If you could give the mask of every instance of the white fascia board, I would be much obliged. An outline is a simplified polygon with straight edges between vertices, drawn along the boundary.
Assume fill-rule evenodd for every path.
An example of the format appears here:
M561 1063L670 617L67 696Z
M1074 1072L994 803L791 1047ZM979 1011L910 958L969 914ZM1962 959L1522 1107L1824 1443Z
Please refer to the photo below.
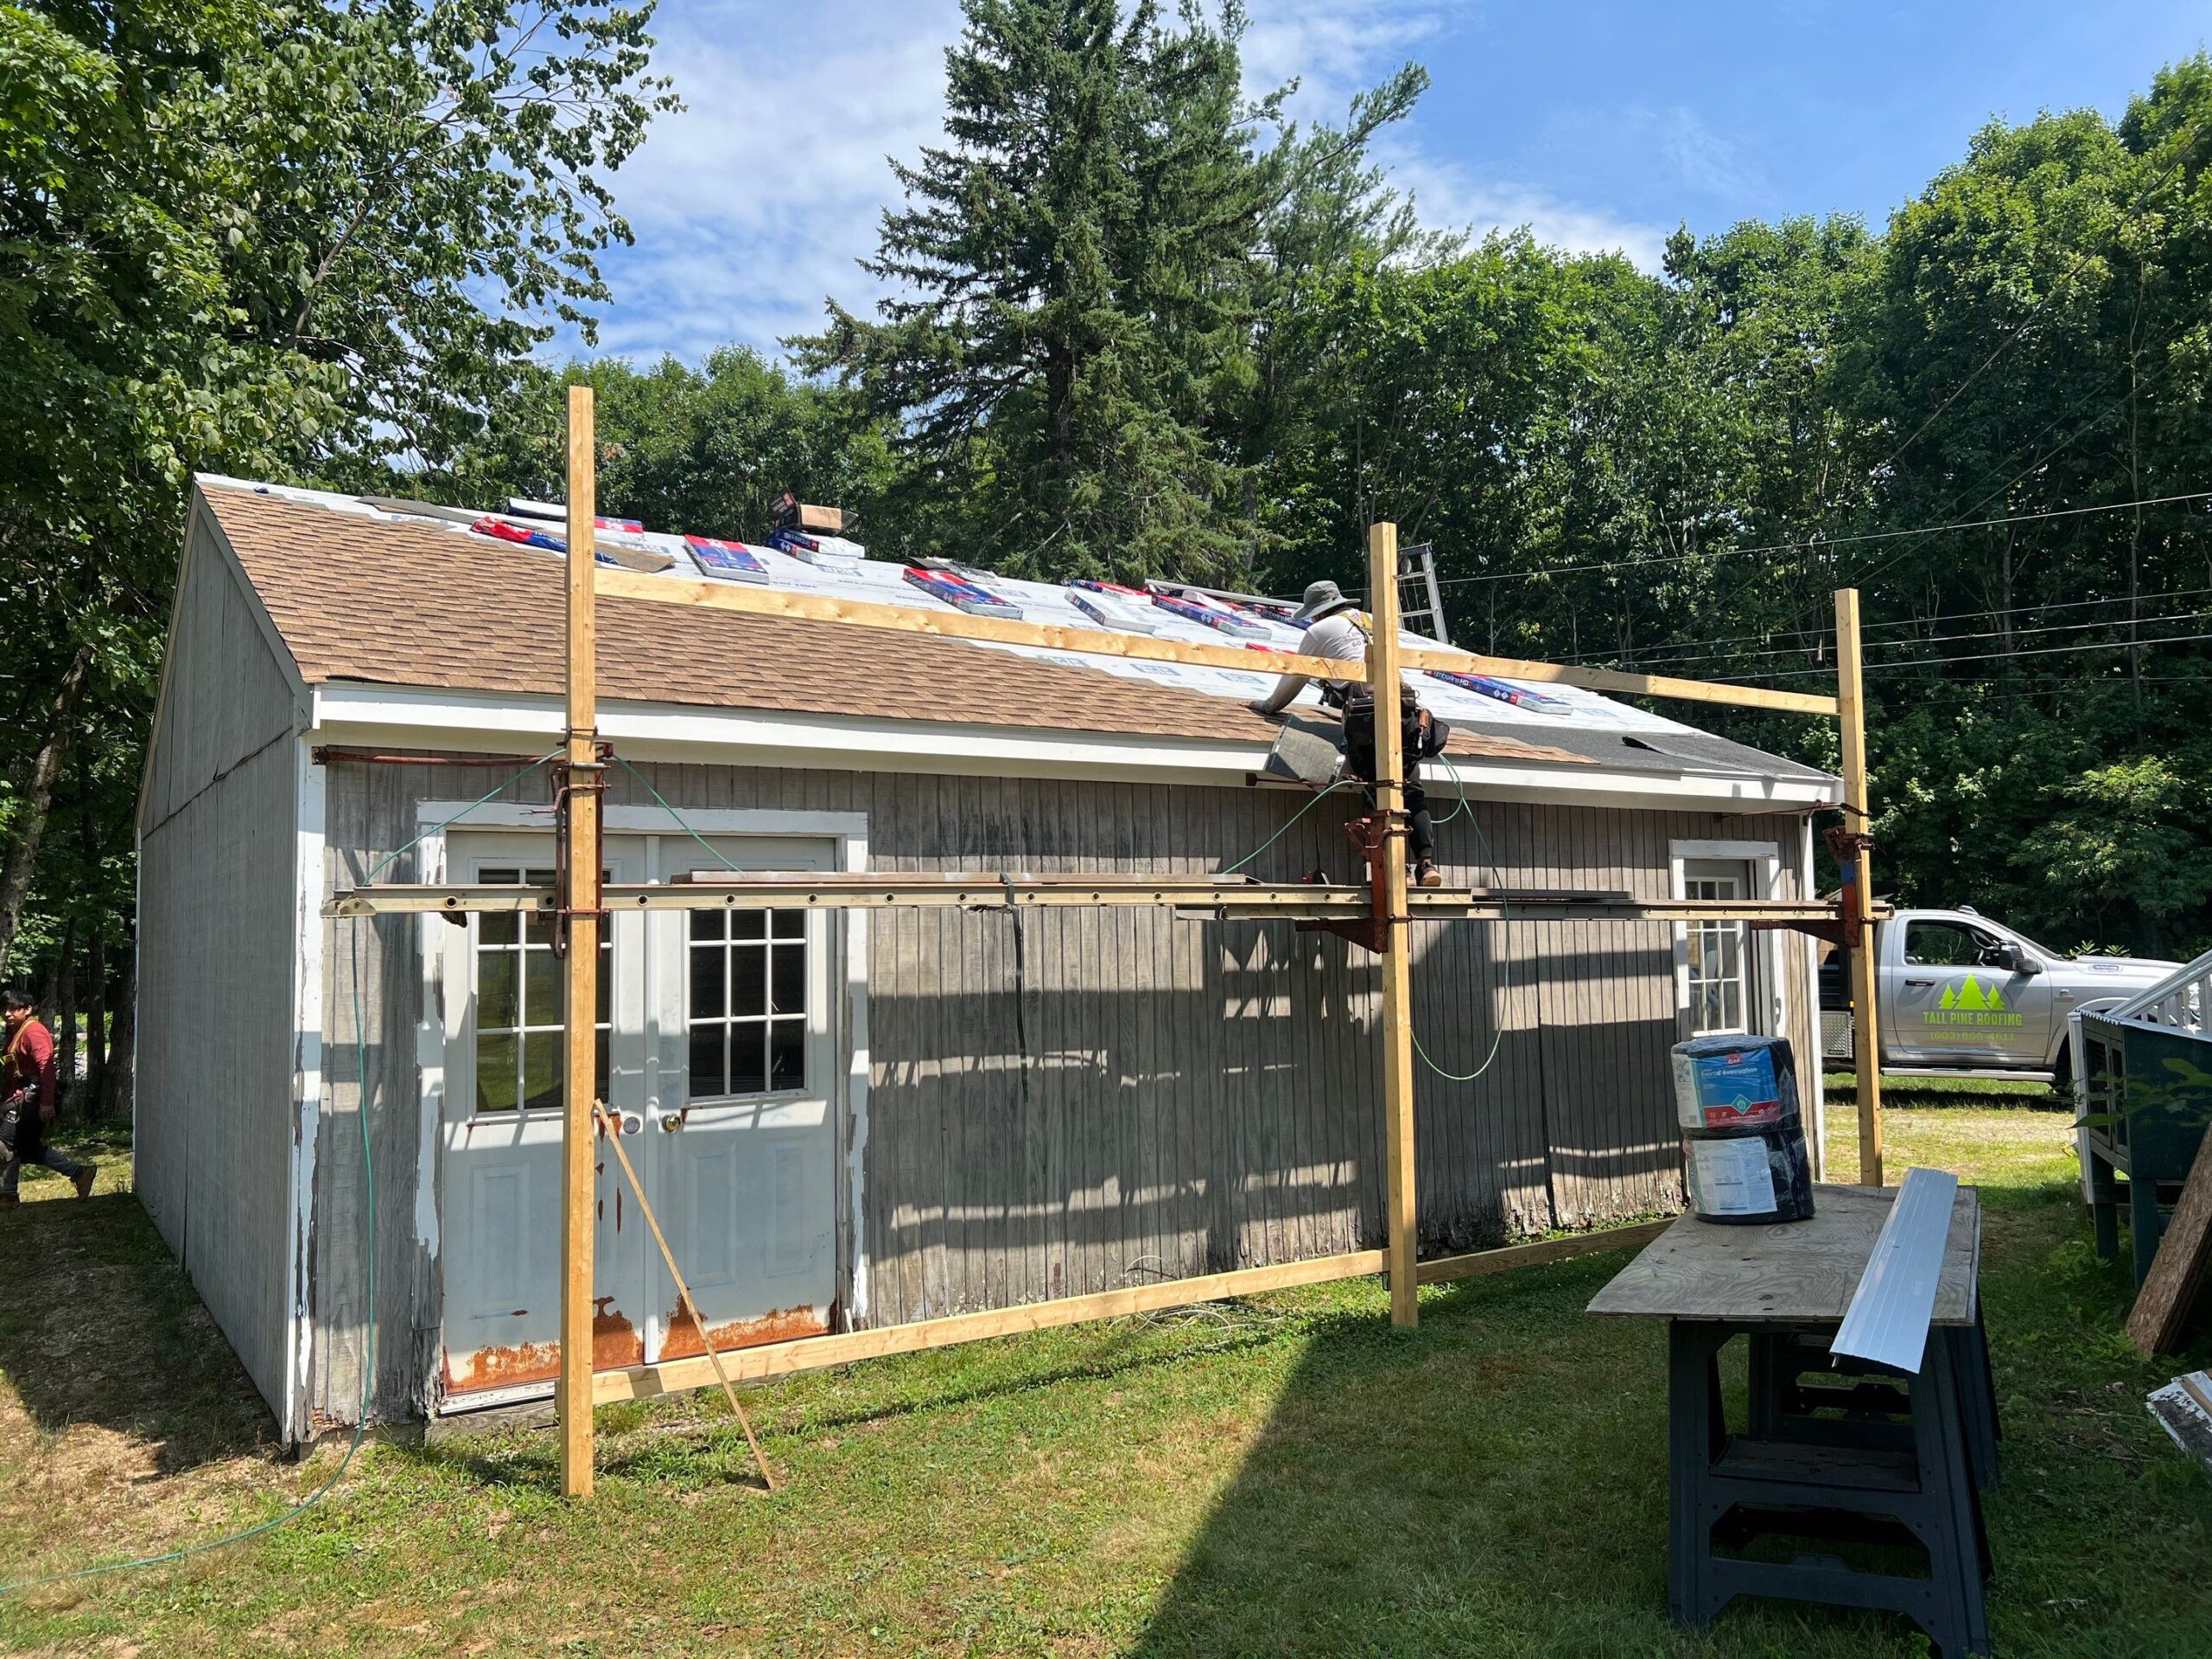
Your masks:
M810 714L601 701L599 731L633 760L829 769L1233 785L1265 769L1270 749L1247 743L1123 734L995 728L919 721L870 721ZM332 682L314 688L313 731L321 741L400 747L410 744L508 754L551 750L564 731L563 703L553 696ZM1738 773L1666 775L1587 766L1513 766L1459 758L1453 761L1471 792L1486 799L1651 809L1702 806L1741 812L1806 810L1840 800L1840 783L1828 779L1762 779ZM1433 796L1452 790L1451 774L1436 771L1427 780Z
M599 732L632 759L701 761L709 748L715 764L1213 784L1263 768L1268 748L1192 740L981 728L916 721L864 721L817 715L601 701L598 712ZM493 700L474 693L333 683L316 688L315 728L326 741L423 742L510 753L554 748L563 733L562 702L550 696L518 695Z
M1614 770L1595 766L1520 766L1455 760L1453 764L1470 784L1470 793L1487 800L1647 809L1696 807L1748 814L1765 812L1805 812L1840 800L1840 784L1836 780L1815 778L1760 779L1738 773L1672 775ZM1432 801L1448 799L1452 789L1450 773L1431 771L1423 775Z

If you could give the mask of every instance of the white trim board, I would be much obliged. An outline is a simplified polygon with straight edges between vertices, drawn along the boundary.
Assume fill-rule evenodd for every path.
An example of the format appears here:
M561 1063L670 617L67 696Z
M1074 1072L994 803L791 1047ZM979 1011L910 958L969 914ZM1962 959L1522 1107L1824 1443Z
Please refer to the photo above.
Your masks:
M1671 840L1669 846L1669 895L1678 900L1685 897L1686 864L1701 861L1740 861L1749 865L1756 892L1748 896L1761 899L1776 897L1781 865L1779 842L1765 841ZM1770 1003L1754 1024L1754 1029L1770 1033L1786 1028L1787 990L1781 974L1780 937L1771 931L1750 935L1755 948L1759 950L1761 975ZM1688 924L1674 924L1677 1020L1689 1007L1687 950Z
M314 764L306 738L295 739L296 779L293 869L296 911L292 970L293 1128L289 1152L288 1212L286 1228L284 1363L281 1435L287 1445L298 1445L312 1433L310 1385L314 1352L315 1315L307 1268L311 1242L317 1147L323 1102L324 929L320 912L323 902L327 771Z
M711 709L661 703L601 702L599 730L633 760L988 776L1236 785L1266 766L1269 747L1202 739L973 727L925 721L856 720L808 714ZM562 703L555 697L335 682L313 687L313 727L322 742L401 747L409 744L505 754L554 747L564 728ZM1461 759L1454 762L1473 795L1488 799L1615 807L1669 808L1709 804L1735 811L1803 811L1835 802L1840 785L1824 779L1758 779L1738 772L1668 775L1588 766L1510 765ZM1452 787L1440 769L1431 783L1432 793Z
M1826 1064L1821 1040L1820 975L1821 960L1817 940L1805 934L1803 994L1813 1052L1799 1082L1809 1096L1812 1123L1811 1168L1815 1180L1826 1179L1825 1154L1826 1105L1825 1094ZM1816 895L1816 870L1815 837L1809 816L1801 824L1800 867L1800 898L1809 899Z

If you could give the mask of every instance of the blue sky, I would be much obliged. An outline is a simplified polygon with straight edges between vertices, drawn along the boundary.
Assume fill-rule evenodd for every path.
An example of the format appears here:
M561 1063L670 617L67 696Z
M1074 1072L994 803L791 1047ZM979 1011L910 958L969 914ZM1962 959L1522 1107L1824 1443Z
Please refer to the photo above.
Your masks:
M1989 118L2088 105L2116 116L2163 64L2212 39L2212 15L2204 7L2139 0L1894 4L1791 0L1764 6L1565 0L1506 4L1396 0L1251 0L1247 73L1255 89L1298 78L1301 113L1334 116L1351 93L1410 56L1427 65L1434 84L1414 118L1390 137L1385 157L1433 226L1475 228L1528 224L1542 240L1576 249L1620 249L1648 266L1676 223L1708 233L1749 217L1855 212L1876 225L1963 151L1970 132ZM728 340L774 349L777 337L817 327L826 293L862 309L875 290L853 261L873 249L877 214L893 194L887 156L911 156L939 130L944 48L958 33L957 0L818 0L803 8L758 0L661 0L658 60L690 108L663 121L613 183L639 240L605 262L615 298L601 325L601 348L646 360L667 351L690 361Z

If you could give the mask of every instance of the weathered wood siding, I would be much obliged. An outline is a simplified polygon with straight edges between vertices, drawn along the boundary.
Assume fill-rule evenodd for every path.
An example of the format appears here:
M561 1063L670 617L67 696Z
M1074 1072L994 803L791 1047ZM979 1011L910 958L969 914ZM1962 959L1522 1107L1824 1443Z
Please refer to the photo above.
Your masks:
M138 1195L264 1395L282 1412L294 1043L292 999L297 709L292 690L231 567L205 539L213 533L201 515L184 566L161 714L140 815L135 1177Z
M1142 909L963 912L905 909L870 916L871 1071L861 1249L869 1262L866 1322L880 1324L1357 1248L1380 1242L1382 1167L1376 976L1363 950L1281 923L1203 924ZM1680 1207L1680 1153L1669 1103L1667 1049L1676 1038L1674 929L1662 924L1423 925L1414 976L1416 1033L1437 1066L1481 1077L1464 1084L1420 1072L1417 1124L1423 1249L1444 1251ZM1268 879L1357 874L1336 798L1284 830L1306 798L1253 790L664 766L645 769L678 809L766 808L867 813L873 865L881 870L1215 870L1285 830L1249 868ZM425 1167L416 1108L417 923L362 925L359 944L380 1199L379 1401L386 1412L410 1410L437 1342L436 1265L415 1242L413 1171ZM1795 894L1796 819L1482 804L1439 832L1450 880L1608 886L1666 898L1670 840L1758 838L1782 844L1785 897ZM349 924L327 924L329 1098L319 1141L314 1261L319 1331L314 1399L332 1417L350 1417L360 1389L360 1190ZM495 785L501 770L338 766L328 779L329 873L350 882L414 834L420 799L467 799ZM645 791L619 769L609 779L612 803L651 805ZM508 798L545 800L542 773ZM1784 988L1802 1003L1802 960Z

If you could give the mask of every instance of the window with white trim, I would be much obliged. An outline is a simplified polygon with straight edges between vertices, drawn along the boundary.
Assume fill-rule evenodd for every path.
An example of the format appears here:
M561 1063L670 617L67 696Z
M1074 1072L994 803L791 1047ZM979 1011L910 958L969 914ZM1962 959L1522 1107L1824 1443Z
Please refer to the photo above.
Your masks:
M1741 922L1700 920L1687 924L1687 973L1689 1030L1693 1035L1748 1032L1747 1016L1750 1004L1748 926ZM1734 901L1745 898L1742 878L1731 874L1686 874L1683 884L1685 899Z
M693 1101L804 1090L810 1017L805 913L791 910L689 911L688 955L689 1098Z
M475 1111L487 1113L559 1109L563 1074L565 976L552 948L554 918L548 914L487 912L475 917ZM595 1086L598 1099L607 1098L613 968L611 929L602 929L598 979ZM554 885L552 869L507 867L480 868L477 880L486 884Z

